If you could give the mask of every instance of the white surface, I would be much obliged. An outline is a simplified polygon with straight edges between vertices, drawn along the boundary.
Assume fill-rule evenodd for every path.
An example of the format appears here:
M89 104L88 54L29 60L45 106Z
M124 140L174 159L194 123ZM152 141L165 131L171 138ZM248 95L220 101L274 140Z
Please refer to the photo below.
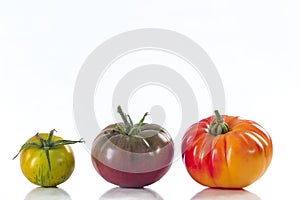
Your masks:
M274 156L270 168L262 178L245 189L254 195L245 192L241 199L257 199L268 200L276 198L298 199L297 185L300 177L299 168L298 142L300 138L299 127L299 57L299 3L295 1L263 0L242 1L238 0L220 1L215 0L169 1L159 1L133 0L119 1L112 0L108 1L4 1L0 1L0 89L1 93L0 104L1 137L0 154L1 200L25 199L34 199L36 191L46 195L25 179L20 170L18 160L11 160L23 142L37 132L43 132L56 128L61 136L67 139L78 139L72 113L73 90L77 74L86 57L101 43L112 36L131 29L152 27L169 29L182 33L194 40L205 49L216 65L223 80L226 96L226 114L239 115L256 121L265 127L271 135L274 145ZM73 146L76 159L76 168L71 178L61 185L57 193L61 198L76 200L87 198L92 199L113 199L113 195L103 195L108 191L115 187L101 179L93 168L88 151L81 144ZM146 188L151 188L153 199L197 199L197 194L206 188L199 185L190 178L179 159L162 180ZM226 199L226 196L220 197L205 193L200 199ZM204 112L198 118L207 117L210 113ZM152 194L146 192L146 196Z

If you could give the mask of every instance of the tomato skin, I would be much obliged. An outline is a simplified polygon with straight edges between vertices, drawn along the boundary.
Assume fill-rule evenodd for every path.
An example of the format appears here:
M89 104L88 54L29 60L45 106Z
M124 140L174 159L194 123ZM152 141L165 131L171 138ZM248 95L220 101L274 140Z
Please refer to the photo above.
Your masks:
M208 132L210 125L215 118L213 116L202 120L192 125L185 134L182 141L182 158L188 172L193 179L199 183L205 186L217 188L242 188L251 184L263 175L270 164L272 158L273 150L272 142L270 137L266 131L260 125L253 121L242 119L238 117L223 115L222 118L229 128L227 133L214 136Z
M49 167L47 158L44 149L36 147L29 147L22 150L20 154L20 163L21 169L24 175L28 180L34 184L45 187L53 187L58 185L66 181L71 175L74 169L75 163L73 152L70 145L65 145L49 149L49 157L51 161L51 171ZM39 140L36 136L32 136L27 142L36 142L37 144L41 144ZM46 133L42 133L38 135L45 140L50 136ZM53 135L53 141L62 140L62 138L57 136Z
M92 161L95 168L98 173L107 181L118 186L126 188L137 188L149 185L157 181L162 178L169 169L171 165L170 164L166 166L159 169L155 170L149 172L139 173L128 172L116 169L114 167L110 167L104 164L94 157L92 157Z

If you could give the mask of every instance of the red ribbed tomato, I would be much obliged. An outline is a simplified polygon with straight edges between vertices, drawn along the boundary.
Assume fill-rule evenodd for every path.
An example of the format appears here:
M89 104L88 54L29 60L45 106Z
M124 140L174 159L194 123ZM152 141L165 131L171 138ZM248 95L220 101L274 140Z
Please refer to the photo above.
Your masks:
M201 184L209 187L222 188L242 188L248 186L262 176L267 169L271 161L273 149L271 139L267 132L260 125L253 121L244 119L234 116L221 115L216 111L216 116L211 116L196 123L189 128L185 134L182 143L182 158L188 172L194 180Z

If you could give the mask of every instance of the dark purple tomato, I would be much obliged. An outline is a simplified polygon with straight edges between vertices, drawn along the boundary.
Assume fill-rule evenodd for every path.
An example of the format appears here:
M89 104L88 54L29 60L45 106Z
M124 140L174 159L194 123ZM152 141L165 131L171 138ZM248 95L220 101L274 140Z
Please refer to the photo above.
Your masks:
M101 132L95 139L92 146L92 162L96 170L103 178L109 182L122 187L141 187L152 184L164 176L171 166L174 154L174 145L171 137L164 128L156 124L148 124L143 122L148 113L145 114L138 124L133 124L129 115L123 113L119 105L118 110L124 122L110 125L101 131Z

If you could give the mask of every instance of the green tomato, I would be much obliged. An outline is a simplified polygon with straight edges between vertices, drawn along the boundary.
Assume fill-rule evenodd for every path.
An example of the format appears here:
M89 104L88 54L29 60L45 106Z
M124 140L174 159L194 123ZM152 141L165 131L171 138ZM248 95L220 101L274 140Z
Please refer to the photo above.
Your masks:
M77 141L63 140L61 137L53 135L55 130L53 130L49 133L45 133L37 134L29 139L27 141L22 147L20 151L20 166L22 171L24 175L28 180L34 184L45 187L54 187L66 181L71 175L74 169L75 165L75 161L74 157L73 152L69 144L73 144L79 142L84 142L81 140ZM14 156L17 157L18 155Z

